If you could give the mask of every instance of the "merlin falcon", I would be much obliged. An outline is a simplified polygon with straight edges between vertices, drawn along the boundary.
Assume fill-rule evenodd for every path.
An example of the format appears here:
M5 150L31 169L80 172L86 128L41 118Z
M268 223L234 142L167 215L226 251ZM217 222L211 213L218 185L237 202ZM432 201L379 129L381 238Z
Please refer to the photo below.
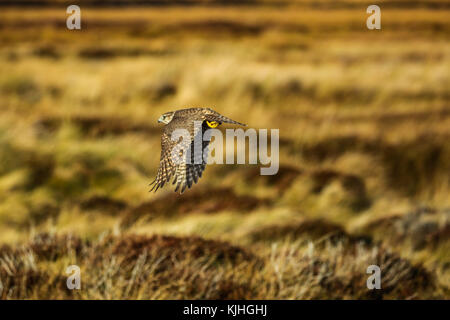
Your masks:
M157 122L165 124L161 140L161 153L160 162L156 177L150 185L155 192L173 179L173 184L176 185L175 192L179 191L182 193L198 181L206 167L207 161L206 157L209 140L201 140L202 151L200 155L196 155L193 151L195 138L201 134L201 138L207 129L211 128L215 128L223 123L237 124L243 126L247 125L228 118L209 108L190 108L167 112L160 116ZM190 135L190 140L182 141L185 139L172 140L172 133L178 129L185 129ZM184 152L180 151L181 161L177 162L172 158L174 148L182 148L179 150L188 150L192 152ZM201 131L195 127L195 123L201 123ZM201 160L197 158L201 156Z

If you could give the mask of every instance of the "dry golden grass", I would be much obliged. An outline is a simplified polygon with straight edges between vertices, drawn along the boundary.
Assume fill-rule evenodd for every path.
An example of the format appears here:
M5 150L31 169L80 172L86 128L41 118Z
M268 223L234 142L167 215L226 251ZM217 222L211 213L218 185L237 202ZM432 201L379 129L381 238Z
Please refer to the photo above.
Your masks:
M211 299L450 298L450 84L449 8L445 1L399 1L382 7L382 31L368 31L365 26L365 1L313 2L303 1L250 2L245 6L211 6L123 8L82 8L82 31L68 31L65 27L65 8L5 8L0 11L0 298L95 299ZM147 186L158 168L160 128L155 121L161 113L186 106L211 106L229 117L246 122L252 128L280 128L280 172L275 176L260 176L256 166L209 165L198 185L179 197L168 188L149 194ZM77 263L82 269L82 291L66 290L66 266ZM366 290L367 265L378 264L382 267L382 291Z

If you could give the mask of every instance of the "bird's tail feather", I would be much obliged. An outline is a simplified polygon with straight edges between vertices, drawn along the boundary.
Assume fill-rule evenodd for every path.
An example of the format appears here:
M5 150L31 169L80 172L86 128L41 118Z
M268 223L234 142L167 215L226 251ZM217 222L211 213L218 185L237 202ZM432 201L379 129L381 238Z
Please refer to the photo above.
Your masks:
M231 119L227 117L220 115L219 114L218 118L220 122L228 123L233 124L235 124L243 126L247 126L246 124L242 123L239 122Z

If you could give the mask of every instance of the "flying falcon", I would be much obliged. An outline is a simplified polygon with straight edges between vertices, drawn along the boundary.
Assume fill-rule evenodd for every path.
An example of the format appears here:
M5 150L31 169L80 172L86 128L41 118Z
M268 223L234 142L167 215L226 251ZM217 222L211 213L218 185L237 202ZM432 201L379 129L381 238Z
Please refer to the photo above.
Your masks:
M175 193L179 190L182 194L188 186L189 189L201 177L207 162L205 149L207 149L210 141L200 140L202 144L202 150L201 155L196 155L194 151L194 141L195 137L201 134L200 139L208 128L214 128L223 123L228 123L246 126L246 125L228 118L209 108L190 108L164 113L157 121L165 124L163 133L161 139L161 154L159 166L155 180L149 185L152 186L151 191L156 191L166 183L173 179L173 184L176 184ZM182 137L178 140L172 140L172 133L177 129L185 129L190 135L189 141L183 141ZM174 161L173 156L175 147L175 153L179 153L181 161ZM201 133L194 123L198 121L201 125ZM179 150L189 150L190 152L177 151ZM191 157L190 161L187 161L187 157Z

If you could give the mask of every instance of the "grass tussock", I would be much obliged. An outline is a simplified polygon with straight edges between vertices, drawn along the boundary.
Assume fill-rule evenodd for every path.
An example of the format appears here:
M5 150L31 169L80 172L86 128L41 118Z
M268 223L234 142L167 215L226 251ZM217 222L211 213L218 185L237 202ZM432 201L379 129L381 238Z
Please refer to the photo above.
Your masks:
M286 298L292 296L299 298L380 298L384 297L413 298L419 295L426 297L439 297L437 285L431 274L422 267L414 265L381 247L360 242L324 241L316 246L311 243L305 250L301 250L297 242L262 251L256 256L248 250L221 242L194 237L142 236L131 235L109 236L86 242L68 235L39 234L20 250L5 247L0 250L1 269L0 274L3 286L2 297L19 298L26 294L33 298L42 293L42 285L57 284L48 294L46 298L149 298L182 297L210 299ZM54 269L64 259L75 259L82 269L83 291L72 291L57 282L63 278L62 270ZM365 286L366 276L363 270L357 271L357 267L367 264L378 264L384 272L383 291L368 291ZM50 276L52 268L57 275Z

